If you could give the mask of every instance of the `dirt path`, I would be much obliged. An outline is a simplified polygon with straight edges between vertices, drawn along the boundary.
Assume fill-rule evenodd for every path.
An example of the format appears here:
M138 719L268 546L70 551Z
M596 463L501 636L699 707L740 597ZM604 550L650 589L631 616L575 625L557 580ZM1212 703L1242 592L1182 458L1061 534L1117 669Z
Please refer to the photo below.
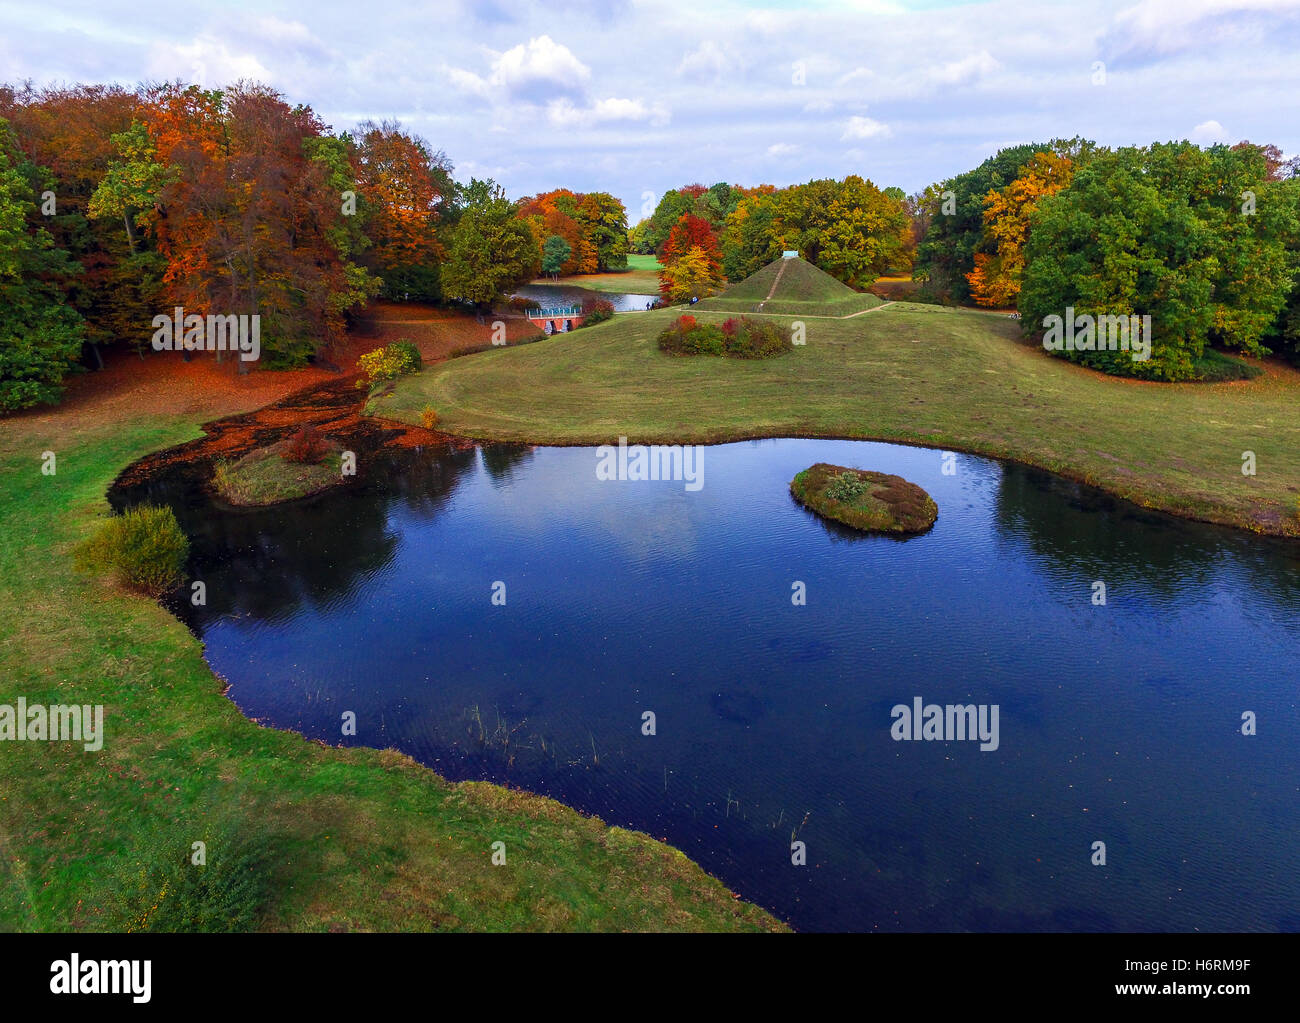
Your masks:
M788 265L790 261L783 259L776 276L764 300L760 303L755 311L761 311L766 302L771 300L777 289Z

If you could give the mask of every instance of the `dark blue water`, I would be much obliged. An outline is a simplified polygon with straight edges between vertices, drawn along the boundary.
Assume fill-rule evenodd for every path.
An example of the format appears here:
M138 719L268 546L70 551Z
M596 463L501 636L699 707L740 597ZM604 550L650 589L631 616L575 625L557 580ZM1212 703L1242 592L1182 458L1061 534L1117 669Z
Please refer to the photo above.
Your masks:
M1039 472L958 455L956 476L942 475L940 452L861 442L776 440L706 448L698 493L677 482L598 482L594 448L429 450L364 459L360 485L293 506L243 513L214 509L190 483L157 481L151 498L172 500L194 540L193 574L207 582L209 606L183 609L246 714L333 743L399 747L448 776L509 782L674 843L741 894L806 930L1300 930L1300 547L1147 513ZM800 509L787 494L792 475L818 460L899 473L928 489L941 510L933 531L907 541L851 534ZM1000 748L984 753L977 742L893 741L891 707L924 702L998 705ZM792 831L807 847L807 866L791 865ZM341 736L341 715L356 713L357 737ZM1255 712L1258 735L1241 735L1242 712ZM806 584L807 606L791 604L793 582ZM642 735L643 712L656 714L657 735ZM1107 605L1092 604L1095 580L1106 583ZM505 582L506 606L492 605L493 583ZM1090 862L1096 841L1105 842L1106 866Z

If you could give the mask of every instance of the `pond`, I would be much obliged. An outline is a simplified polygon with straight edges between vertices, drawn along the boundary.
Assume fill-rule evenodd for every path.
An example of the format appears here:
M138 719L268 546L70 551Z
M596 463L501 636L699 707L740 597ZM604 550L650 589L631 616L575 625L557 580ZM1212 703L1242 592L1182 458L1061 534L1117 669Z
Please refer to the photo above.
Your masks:
M617 312L642 311L659 299L659 295L607 292L567 285L530 284L516 289L513 295L537 300L545 308L581 305L590 301L602 299L610 301Z
M940 451L872 443L786 439L705 447L699 488L676 482L597 480L597 449L502 447L381 452L364 462L356 485L290 506L239 513L212 506L191 476L173 471L114 499L171 502L193 540L191 575L207 582L207 606L174 608L205 641L207 657L247 716L332 743L399 748L451 778L505 781L672 842L739 893L805 930L1300 930L1300 628L1300 550L1296 545L1167 518L1035 470L962 455L946 476ZM818 461L898 473L929 490L941 510L933 531L905 541L852 534L805 511L787 493L793 474ZM915 702L997 708L997 743L895 740L894 708ZM792 864L792 841L803 842L807 865ZM1242 735L1243 713L1254 714L1259 734ZM347 712L356 714L356 736L341 735ZM1093 865L1096 842L1105 843L1105 865Z

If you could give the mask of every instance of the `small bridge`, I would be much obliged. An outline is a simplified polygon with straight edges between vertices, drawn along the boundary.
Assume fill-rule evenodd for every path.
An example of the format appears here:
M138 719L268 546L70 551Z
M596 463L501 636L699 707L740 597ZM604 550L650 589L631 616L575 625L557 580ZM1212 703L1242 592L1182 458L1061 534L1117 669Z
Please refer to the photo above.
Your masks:
M560 332L567 332L580 326L585 318L581 305L528 310L526 315L530 321L539 326L548 334Z

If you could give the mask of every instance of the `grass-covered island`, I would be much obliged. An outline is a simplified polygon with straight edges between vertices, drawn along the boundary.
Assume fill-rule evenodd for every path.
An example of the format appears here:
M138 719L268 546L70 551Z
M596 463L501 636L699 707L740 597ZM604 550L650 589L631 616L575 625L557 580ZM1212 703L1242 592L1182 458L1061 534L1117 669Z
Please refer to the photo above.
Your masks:
M342 479L340 446L319 436L313 428L305 427L283 441L251 452L236 460L217 462L212 485L219 495L230 504L240 506L264 506L312 496L340 483Z
M937 518L938 510L934 500L920 487L896 475L818 463L796 475L790 485L791 493L800 504L818 514L858 530L908 535L924 532L932 527Z

